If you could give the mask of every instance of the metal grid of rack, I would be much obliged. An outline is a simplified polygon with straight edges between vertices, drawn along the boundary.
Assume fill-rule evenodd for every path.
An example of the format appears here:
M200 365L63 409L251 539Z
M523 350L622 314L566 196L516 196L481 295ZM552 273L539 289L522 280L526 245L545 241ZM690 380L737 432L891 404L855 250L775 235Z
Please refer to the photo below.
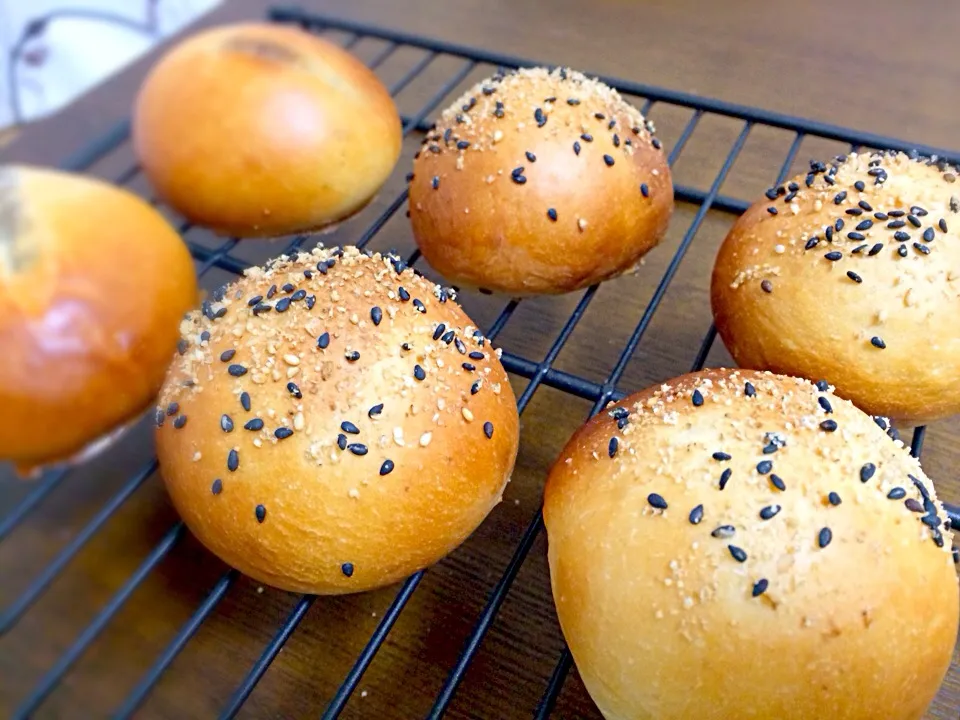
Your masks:
M698 208L607 378L601 383L552 367L594 297L596 286L585 291L542 359L534 360L504 350L502 361L508 371L529 381L517 400L522 414L539 387L547 386L592 402L591 415L624 396L617 386L709 210L741 214L749 203L719 192L754 127L767 125L793 133L793 139L774 184L783 183L806 137L819 137L848 144L851 149L870 148L916 150L925 155L937 155L954 164L960 161L958 153L618 79L600 77L626 95L642 99L645 115L655 103L680 106L694 111L667 155L672 166L705 116L713 114L739 120L741 127L718 172L706 189L676 185L676 201L694 204ZM537 65L532 61L361 24L311 14L295 8L275 8L270 15L272 21L298 24L313 32L337 31L347 34L347 49L367 37L385 42L384 49L367 64L374 70L403 46L423 51L423 57L388 89L396 96L441 56L460 60L459 69L452 73L418 111L403 118L403 136L428 131L429 118L481 63L511 68ZM20 719L33 715L142 583L186 532L182 522L176 523L23 699L13 716ZM149 458L8 606L0 610L0 637L21 619L88 542L157 469L156 458ZM526 528L512 556L493 587L456 662L452 666L428 716L433 719L443 716L500 610L544 523L538 511ZM238 573L230 569L218 581L113 714L118 718L129 718L140 707L163 674L238 579ZM339 716L428 569L405 580L321 717ZM314 596L301 596L220 712L221 719L234 717L313 604ZM48 472L0 521L1 543L69 476L69 468ZM64 169L83 171L128 140L130 127L125 120L62 163ZM238 274L249 264L230 254L238 242L231 238L212 248L188 241L202 277L214 267ZM562 651L534 714L537 719L549 717L572 663L569 650ZM400 192L360 235L356 244L363 248L407 202L407 190ZM519 300L508 301L485 333L491 341L497 338L518 307ZM695 371L703 366L717 335L711 326L689 368ZM925 427L915 429L910 450L918 456L924 443ZM117 185L127 185L140 171L134 164L114 179ZM947 506L953 526L960 527L960 507ZM299 249L308 238L296 237L284 251ZM411 265L419 259L418 251L408 257ZM182 235L191 227L184 222L179 228Z

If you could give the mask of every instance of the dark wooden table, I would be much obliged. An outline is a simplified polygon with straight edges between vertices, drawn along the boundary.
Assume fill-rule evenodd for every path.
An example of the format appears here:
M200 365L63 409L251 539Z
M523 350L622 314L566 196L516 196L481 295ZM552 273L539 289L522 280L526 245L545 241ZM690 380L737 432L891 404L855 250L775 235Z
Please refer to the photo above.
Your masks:
M439 3L434 0L332 0L306 3L317 11L738 102L945 147L960 146L956 133L960 102L956 72L960 55L953 28L960 26L960 4L813 0L789 5L769 2L514 0ZM541 385L523 416L521 454L504 502L467 544L426 575L344 711L347 717L408 718L425 716L539 503L546 469L591 405ZM154 473L110 517L10 632L0 637L0 716L6 716L87 627L177 520ZM226 570L188 535L150 572L37 713L38 717L104 717L119 705ZM551 601L541 534L452 703L449 717L482 718L530 717L563 648ZM142 706L139 717L215 717L298 599L240 578L230 589ZM321 713L396 593L392 588L359 596L317 600L244 706L244 717L311 717ZM0 545L0 608L6 608L150 458L150 434L139 425L113 450L74 472ZM709 325L708 283L712 259L733 215L710 212L618 386L635 390L688 370ZM680 204L665 245L651 254L638 276L606 283L597 293L553 367L603 382L698 208ZM57 115L31 126L0 153L0 160L54 165L124 116L153 55L125 70ZM510 351L539 362L578 301L580 296L523 302L497 341ZM721 189L725 195L752 199L774 179L791 138L783 131L757 128ZM676 181L701 188L709 185L741 124L711 117L697 132L675 166ZM960 503L960 419L939 422L929 429L923 463L945 499ZM350 243L396 194L417 141L412 135L394 179L371 209L335 233L333 241ZM560 696L554 717L599 717L573 671ZM955 720L960 706L960 654L955 654L953 667L928 717ZM402 112L413 113L452 67L441 62L397 97ZM266 1L232 0L198 25L263 17ZM409 227L400 212L373 241L372 247L413 250ZM652 114L669 149L689 117L689 111L657 105ZM33 489L0 468L0 520ZM114 179L135 162L125 145L90 168L97 175ZM493 322L505 301L468 295L463 304L483 327ZM839 142L804 141L796 165L846 150ZM252 263L280 251L278 244L251 243L234 253ZM398 78L411 63L402 51L379 71L387 83ZM706 361L713 366L731 362L718 342ZM381 46L365 40L353 50L369 60ZM205 277L208 288L229 279L217 269ZM200 229L188 234L199 246L215 242ZM130 186L147 195L146 182L137 175ZM520 394L528 383L518 376L514 387Z

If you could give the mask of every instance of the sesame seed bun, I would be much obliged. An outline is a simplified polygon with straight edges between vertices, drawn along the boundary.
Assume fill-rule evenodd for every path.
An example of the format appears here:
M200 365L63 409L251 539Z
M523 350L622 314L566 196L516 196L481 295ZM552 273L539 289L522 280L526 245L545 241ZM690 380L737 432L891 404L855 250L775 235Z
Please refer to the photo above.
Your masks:
M960 192L953 169L928 160L915 160L902 153L842 156L829 166L813 162L810 174L768 191L768 197L752 206L734 225L719 252L712 277L712 305L718 332L738 365L815 379L826 378L836 385L838 393L871 414L915 421L931 420L960 412L960 253Z
M445 290L417 275L397 258L364 255L352 247L341 251L317 250L250 270L202 312L191 315L182 330L189 347L170 369L157 412L157 444L162 473L174 505L197 538L224 561L259 581L287 590L321 594L353 593L397 581L435 562L460 544L499 502L517 454L519 423L515 399L498 355ZM210 339L197 342L205 330Z
M575 71L536 68L493 77L476 85L442 114L416 158L410 188L410 215L416 240L429 263L452 282L518 295L570 292L628 271L663 237L674 206L670 169L651 125L614 90Z
M944 509L918 463L871 418L846 401L803 380L750 371L712 370L685 376L634 395L593 418L570 440L547 479L544 509L553 593L563 631L586 686L607 720L678 720L692 717L863 720L919 720L947 671L958 632L958 585Z
M133 143L146 175L159 195L192 222L235 236L274 236L321 228L357 212L373 198L396 164L401 148L401 124L394 102L374 73L342 48L296 28L265 24L241 24L205 30L174 45L152 70L138 94L133 116Z
M0 346L4 350L0 372L0 460L14 461L24 473L51 462L76 459L102 446L105 436L139 415L155 398L178 339L178 327L184 313L196 304L198 296L193 263L185 244L159 213L136 196L92 178L35 167L0 165Z

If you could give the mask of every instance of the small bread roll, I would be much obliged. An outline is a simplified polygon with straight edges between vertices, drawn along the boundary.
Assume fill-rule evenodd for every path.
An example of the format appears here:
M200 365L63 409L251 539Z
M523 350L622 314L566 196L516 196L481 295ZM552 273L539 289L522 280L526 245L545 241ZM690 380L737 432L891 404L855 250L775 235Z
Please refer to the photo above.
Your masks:
M610 87L572 70L535 68L495 76L476 85L443 113L416 157L410 188L410 215L416 240L429 263L453 283L518 295L571 292L628 271L663 237L674 205L671 172L652 124Z
M47 463L71 459L146 409L158 391L179 337L177 329L184 313L198 301L195 269L185 244L158 212L134 195L95 179L46 169L0 165L0 307L0 347L4 353L0 371L0 460L14 461L25 474Z
M829 165L812 163L811 172L767 193L767 199L752 206L734 225L718 253L712 280L712 305L718 332L738 365L815 379L826 378L836 385L838 393L869 413L917 422L960 413L960 208L960 192L954 171L940 164L898 153L842 156Z
M419 277L396 257L366 256L349 247L342 251L317 250L252 270L184 324L183 337L190 347L171 367L156 415L158 452L164 478L174 505L197 538L221 559L255 579L286 590L320 594L351 593L392 583L439 560L462 542L499 501L516 459L519 422L515 399L498 355L445 290Z
M710 370L682 377L634 395L593 418L571 439L548 477L544 509L553 593L562 629L588 691L608 720L722 720L746 718L789 720L920 720L950 665L958 627L958 581L951 554L952 533L933 486L901 442L892 440L879 423L832 393L826 384L750 371Z
M133 116L133 142L145 172L160 197L191 221L234 236L273 236L318 229L354 214L370 201L395 167L401 148L401 124L394 102L374 73L342 48L296 28L266 24L242 24L206 30L175 45L152 70L139 92Z

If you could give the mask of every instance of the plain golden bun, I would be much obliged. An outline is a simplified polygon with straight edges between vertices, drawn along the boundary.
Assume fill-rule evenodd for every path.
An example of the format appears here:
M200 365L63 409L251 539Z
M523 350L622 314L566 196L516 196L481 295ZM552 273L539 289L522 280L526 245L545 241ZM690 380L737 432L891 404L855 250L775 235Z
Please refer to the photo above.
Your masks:
M446 290L421 278L395 257L365 256L353 247L341 251L317 250L251 270L182 328L189 348L171 367L157 412L157 444L162 473L174 505L197 538L224 561L257 580L287 590L321 594L349 593L387 585L435 562L459 545L498 503L517 457L519 419L514 396L498 355Z
M670 169L650 123L613 89L572 70L534 68L494 76L478 84L444 111L416 157L410 188L410 214L416 241L429 263L453 283L518 295L572 292L629 270L663 237L674 206Z
M273 236L318 229L355 213L371 200L396 165L401 146L401 124L394 102L374 73L342 48L296 28L262 24L242 24L206 30L177 43L152 70L139 92L133 117L133 141L143 169L161 198L191 221L234 236Z
M953 170L939 163L898 153L842 156L830 165L813 162L810 174L768 191L768 198L752 206L734 225L719 251L712 279L712 305L718 332L738 365L813 379L827 378L841 395L869 413L914 421L932 420L960 412L960 224L960 190Z
M544 509L553 593L562 629L587 689L607 720L772 720L919 720L935 695L951 661L958 625L958 586L946 514L918 463L872 419L828 390L799 379L749 371L713 370L685 376L632 396L591 419L569 442L548 477Z
M54 461L71 459L149 407L159 388L179 338L178 327L184 313L196 304L198 296L193 263L186 246L160 214L136 196L98 180L36 167L0 165L0 347L4 356L0 368L0 460L14 461L24 472Z

